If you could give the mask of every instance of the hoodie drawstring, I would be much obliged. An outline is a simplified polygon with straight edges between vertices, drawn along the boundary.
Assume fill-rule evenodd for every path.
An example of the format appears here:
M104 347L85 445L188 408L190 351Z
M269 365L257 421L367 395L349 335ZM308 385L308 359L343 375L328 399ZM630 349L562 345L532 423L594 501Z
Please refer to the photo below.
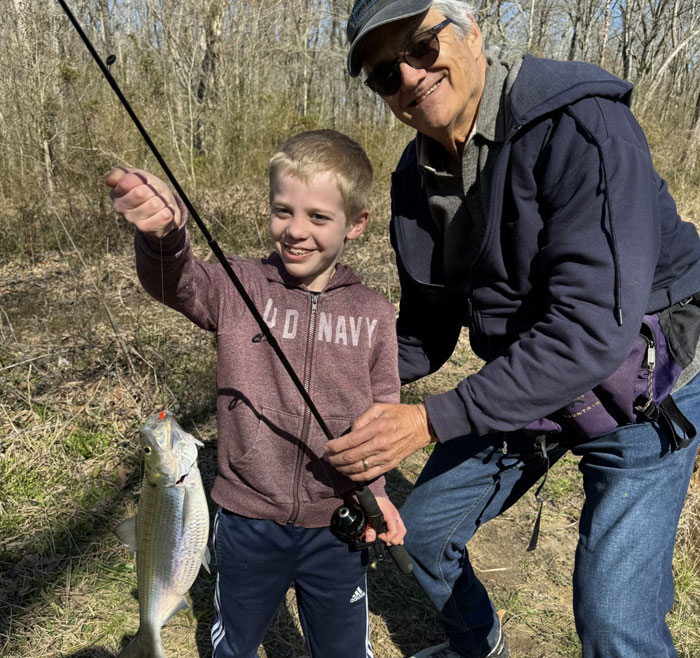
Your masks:
M603 178L605 204L607 208L609 217L610 237L610 246L614 267L614 315L618 326L622 326L623 322L622 318L621 299L621 277L615 228L613 218L613 212L610 198L609 187L609 183L605 161L600 143L595 136L576 115L572 108L568 106L563 109L571 117L586 136L595 146L599 154Z

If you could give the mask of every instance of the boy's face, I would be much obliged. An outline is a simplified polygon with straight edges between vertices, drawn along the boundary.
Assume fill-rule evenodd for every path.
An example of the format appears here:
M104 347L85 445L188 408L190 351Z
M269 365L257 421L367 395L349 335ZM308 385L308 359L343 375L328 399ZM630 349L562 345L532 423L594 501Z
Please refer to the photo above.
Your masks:
M339 187L333 174L324 173L311 179L308 184L281 171L274 176L271 182L271 213L270 230L274 247L282 259L287 271L306 285L309 290L319 292L323 290L331 277L342 253L345 240L357 238L363 232L370 212L364 211L354 218L347 218Z

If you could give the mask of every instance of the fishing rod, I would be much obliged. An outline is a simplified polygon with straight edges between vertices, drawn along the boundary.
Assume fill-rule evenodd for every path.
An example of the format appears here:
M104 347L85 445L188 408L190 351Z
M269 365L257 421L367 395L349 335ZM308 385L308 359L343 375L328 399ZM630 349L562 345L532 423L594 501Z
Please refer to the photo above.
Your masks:
M222 266L265 337L277 356L328 440L335 438L330 431L312 399L276 340L270 329L223 253L220 247L207 228L196 209L172 172L110 72L108 65L116 61L114 55L110 55L105 64L72 12L64 0L57 0L94 60L169 180L206 240L210 248ZM364 484L356 485L356 494L360 503L379 535L386 530L384 518L373 494ZM411 559L402 545L389 546L389 551L400 570L408 574L412 569Z

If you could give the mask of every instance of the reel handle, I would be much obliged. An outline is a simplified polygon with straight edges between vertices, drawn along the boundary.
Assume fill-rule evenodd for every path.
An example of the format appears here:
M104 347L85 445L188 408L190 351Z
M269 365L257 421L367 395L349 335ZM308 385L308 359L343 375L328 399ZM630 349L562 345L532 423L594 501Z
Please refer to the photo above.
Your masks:
M365 484L357 486L355 493L361 506L367 517L378 534L385 532L387 528L383 515L374 495ZM413 566L411 559L405 548L401 545L392 545L387 547L392 558L402 573L408 574L412 572Z

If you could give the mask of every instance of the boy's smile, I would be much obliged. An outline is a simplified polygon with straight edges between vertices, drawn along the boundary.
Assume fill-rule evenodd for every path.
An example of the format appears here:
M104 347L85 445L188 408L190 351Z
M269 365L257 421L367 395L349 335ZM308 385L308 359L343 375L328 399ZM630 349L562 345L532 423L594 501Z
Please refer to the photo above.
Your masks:
M345 240L359 237L365 227L369 214L366 210L353 219L347 219L341 192L335 176L326 172L314 177L307 182L281 171L271 180L270 203L270 231L274 246L289 273L300 280L310 291L319 292L325 288L343 251Z

